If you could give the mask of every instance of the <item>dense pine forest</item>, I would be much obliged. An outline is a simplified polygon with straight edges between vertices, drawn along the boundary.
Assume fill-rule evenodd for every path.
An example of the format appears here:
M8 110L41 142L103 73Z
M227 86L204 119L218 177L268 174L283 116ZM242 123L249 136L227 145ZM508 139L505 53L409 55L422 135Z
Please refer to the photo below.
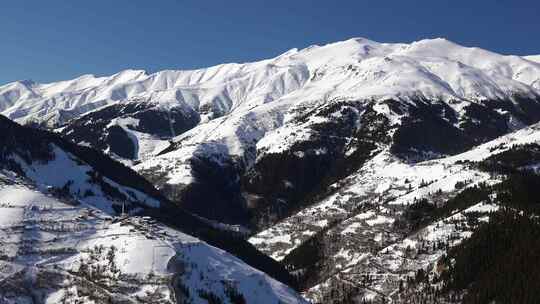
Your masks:
M510 208L506 208L492 215L488 224L483 225L467 240L461 244L451 249L444 262L449 267L442 277L445 282L445 290L452 292L460 292L466 290L462 303L466 304L495 303L540 303L540 258L540 220L528 213L522 213Z

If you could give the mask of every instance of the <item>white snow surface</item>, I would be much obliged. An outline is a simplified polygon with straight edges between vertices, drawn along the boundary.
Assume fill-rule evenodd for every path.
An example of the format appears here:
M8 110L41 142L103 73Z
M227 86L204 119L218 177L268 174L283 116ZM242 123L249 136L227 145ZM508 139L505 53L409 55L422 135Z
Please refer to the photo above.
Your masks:
M0 86L0 113L18 122L45 121L50 124L63 123L73 117L110 104L140 98L166 106L189 107L200 114L201 124L176 139L188 146L204 143L223 146L227 154L244 156L246 149L255 145L269 131L276 129L294 117L294 109L313 106L333 100L383 100L392 98L406 101L420 96L446 102L458 113L470 102L501 98L513 100L515 96L536 97L540 95L540 64L533 61L535 57L506 56L478 48L464 47L442 38L422 40L410 43L381 43L362 38L355 38L322 46L315 45L301 50L294 49L274 58L242 64L232 63L195 70L166 70L151 74L138 70L128 70L104 77L85 75L71 80L42 84L26 81L19 81ZM398 116L380 104L374 108L389 117L392 122L399 122ZM141 156L155 152L150 148L143 148ZM254 157L248 154L248 160Z
M293 49L275 58L243 64L231 63L195 70L167 70L149 74L140 70L126 70L110 76L98 77L91 75L84 75L71 80L42 84L29 81L19 81L0 86L0 113L16 121L39 120L62 122L74 115L82 114L105 105L138 97L148 98L159 103L174 103L189 106L211 119L212 115L202 108L212 107L212 114L219 116L236 111L244 111L272 102L278 102L288 104L333 97L344 97L356 99L374 98L378 99L415 97L419 95L452 100L476 100L511 97L515 94L528 96L537 94L540 87L540 66L537 62L538 56L519 57L502 55L478 48L464 47L442 38L420 40L412 43L381 43L362 38L352 39L321 46L313 46L300 50Z
M411 204L415 199L432 198L438 191L442 197L456 193L456 185L459 181L468 187L483 182L490 184L500 182L496 177L467 165L464 161L480 161L492 155L506 151L514 145L520 145L532 143L540 144L540 122L486 143L458 155L416 163L408 163L395 157L387 150L380 152L355 173L331 187L338 191L302 210L296 214L253 236L248 240L255 246L275 259L280 260L314 234L322 230L326 225L319 225L322 220L337 219L343 220L343 234L356 232L364 224L371 226L391 221L391 219L376 215L372 209L351 217L349 212L358 206L367 202L378 204L386 203L395 208Z
M111 200L107 194L103 193L102 188L92 181L91 174L94 169L71 154L52 144L53 159L47 162L33 161L29 163L15 154L11 157L15 162L19 164L24 172L26 177L35 183L43 191L47 191L50 187L61 188L67 187L70 193L79 200L93 205L109 213L114 214ZM132 188L124 186L104 177L104 182L117 189L120 193L124 194L128 201L141 203L149 207L159 207L160 203L158 200Z
M106 253L113 245L117 250L114 260L120 272L125 275L130 275L141 284L127 294L123 293L121 297L128 297L130 303L138 303L134 297L148 290L159 290L168 298L172 298L168 282L177 276L192 296L193 303L207 303L199 294L199 290L214 293L226 303L230 301L225 292L225 283L233 287L246 298L247 303L308 303L287 286L278 282L224 251L209 245L195 238L152 221L146 218L132 217L116 221L91 205L84 204L76 206L69 205L33 187L0 172L0 244L0 253L9 258L7 263L0 263L0 280L8 279L21 271L35 273L55 272L76 274L82 262L88 258L96 248L103 247ZM63 289L46 291L46 303L56 303L69 287L66 282ZM107 258L103 255L102 270L104 274L114 276L107 268ZM0 290L0 302L8 301ZM151 283L150 275L159 283ZM88 299L80 298L83 302L88 303ZM31 248L26 247L31 243Z
M492 99L514 100L516 96L538 98L540 94L540 64L515 56L505 56L477 48L464 47L444 39L429 39L407 44L380 43L361 38L357 38L322 46L314 46L301 50L292 50L276 58L254 63L247 63L246 67L266 69L265 65L276 66L289 66L288 72L296 71L295 77L269 78L264 87L255 90L265 92L265 100L248 94L227 98L227 104L213 98L213 102L229 105L221 117L208 120L203 119L200 124L189 131L175 138L179 146L177 150L146 160L133 168L137 170L161 170L167 174L169 184L185 184L193 180L187 162L195 154L210 156L219 162L230 157L239 157L248 167L256 160L255 149L260 157L263 153L279 153L293 144L309 138L310 134L303 126L290 123L298 114L322 105L343 100L356 100L361 103L374 100L383 101L391 98L408 102L420 96L445 103L455 111L459 121L464 113L463 108L471 103ZM388 118L392 124L399 124L402 117L382 103L377 103L373 108ZM512 118L515 130L523 127L522 123ZM317 122L311 116L306 124ZM281 85L280 89L271 88L277 84ZM296 80L289 84L286 80ZM279 92L269 95L270 91Z
M530 61L536 62L540 64L540 55L531 55L529 56L524 56L524 58Z

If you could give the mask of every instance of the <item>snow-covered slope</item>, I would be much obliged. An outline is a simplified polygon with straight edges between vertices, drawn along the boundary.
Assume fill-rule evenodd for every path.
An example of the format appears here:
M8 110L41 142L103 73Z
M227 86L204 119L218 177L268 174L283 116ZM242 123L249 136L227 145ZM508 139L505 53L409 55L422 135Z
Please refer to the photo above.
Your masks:
M307 303L290 288L247 265L237 258L190 236L164 226L146 217L114 218L88 204L74 205L48 194L17 178L12 173L1 171L0 176L0 276L0 303L32 303L37 299L43 303L79 302L84 303L105 303L108 299L121 300L127 303L207 303L211 298L226 303L236 303L241 298L246 303Z
M323 229L331 222L348 218L358 206L370 201L395 205L409 205L413 200L428 197L440 190L442 194L451 195L456 192L455 183L462 183L469 186L483 182L493 183L500 179L469 165L467 162L479 162L491 156L508 150L514 145L523 145L533 143L540 144L540 124L536 124L478 146L466 152L453 156L416 163L408 163L391 155L388 151L382 151L356 172L348 177L330 186L335 192L313 205L250 238L251 242L278 260L283 259L288 253L310 237ZM373 216L367 217L361 214L360 219L364 220ZM348 222L354 222L354 218L349 218Z
M363 38L356 38L323 46L312 46L302 50L293 49L275 58L246 64L226 64L204 69L189 71L163 71L148 75L143 71L126 70L112 76L100 77L85 75L72 80L43 84L26 81L15 82L0 87L0 113L19 122L44 121L54 125L91 110L135 97L147 98L155 102L191 108L200 114L203 122L234 112L246 112L243 116L278 110L280 116L293 104L314 102L323 99L327 100L339 98L354 99L374 98L379 100L395 98L403 99L423 97L437 99L462 101L451 107L459 112L464 106L463 102L511 98L516 95L537 97L540 86L540 67L537 63L515 56L504 56L477 48L467 48L443 39L428 39L408 44L379 43ZM233 134L227 134L239 128L229 124L233 130L225 128L210 136L217 138L226 136L233 140ZM274 101L283 104L254 112L250 110Z
M240 231L216 224L205 219L192 215L169 201L154 188L149 182L132 170L94 149L73 144L57 135L46 131L21 126L0 115L0 128L2 132L0 139L0 169L5 169L33 184L41 191L55 195L75 205L86 204L98 208L109 215L117 215L123 212L131 214L147 214L186 233L191 234L229 252L231 252L250 265L285 283L294 286L294 278L279 264L258 251L244 240L234 235Z
M50 125L61 124L71 118L94 109L133 97L148 98L160 102L178 104L197 109L206 120L219 116L241 106L245 107L270 101L298 87L306 80L307 70L301 62L275 59L248 64L227 64L205 69L190 71L163 71L148 75L143 71L126 70L108 77L96 77L88 74L72 80L44 84L40 84L29 81L14 82L0 87L0 113L19 122L34 121L45 121Z
M169 146L169 140L175 136L189 130L199 123L200 118L199 114L191 109L177 105L173 105L152 102L147 99L133 98L128 101L103 107L74 119L67 125L56 130L64 137L69 140L104 151L111 156L121 161L129 162L145 160L157 154Z
M144 176L178 207L219 222L245 225L259 233L249 240L262 250L298 272L310 298L325 301L324 294L333 292L331 281L359 280L362 273L377 274L383 271L385 278L371 285L373 294L386 294L397 289L396 272L410 273L439 257L444 251L436 250L425 259L397 267L397 262L410 247L422 247L420 240L426 235L435 243L456 233L466 237L472 228L463 223L466 213L496 209L483 203L455 216L463 229L458 231L443 222L432 224L447 227L439 234L425 227L419 238L396 226L411 202L427 197L443 205L464 187L497 182L498 177L465 163L469 160L480 160L509 148L510 143L537 142L540 117L540 65L534 57L505 56L477 48L464 47L444 39L428 39L410 43L380 43L362 38L355 39L300 50L294 49L272 59L243 64L228 64L192 71L163 71L149 75L141 71L125 71L109 77L83 76L74 80L45 84L22 81L0 87L0 112L20 122L37 123L58 127L56 131L71 141L99 149L123 161ZM40 164L11 158L35 182L48 171L40 171ZM86 188L71 188L79 180L74 176L62 181L74 195L86 192ZM395 248L389 259L386 248ZM54 160L70 158L55 154ZM45 162L50 163L50 153L46 153ZM319 256L318 245L324 249Z
M243 203L221 202L219 197L208 197L191 186L196 182L228 192L228 182L214 178L220 175L238 181L257 161L263 166L271 165L268 159L302 145L319 145L310 150L321 155L325 153L357 157L365 141L370 141L379 152L382 137L394 152L423 158L461 152L477 144L538 121L540 117L540 64L518 56L505 56L478 48L464 47L444 39L427 39L410 43L379 43L362 37L325 45L291 50L274 58L243 64L227 64L191 71L162 71L151 74L130 70L106 77L87 75L71 80L39 85L30 81L15 82L0 87L0 113L20 122L35 122L55 126L69 122L60 132L72 141L97 148L123 160L153 182L169 199L182 202L188 197L195 197L234 209ZM374 119L383 120L378 127L379 138L360 138ZM350 142L326 144L313 143L318 138L341 138ZM333 130L334 118L341 118L339 132ZM212 218L210 213L187 206L193 211ZM261 196L261 184L250 186ZM275 177L287 181L294 186L295 182L286 176ZM157 126L144 125L146 112L146 121L157 121ZM261 183L267 183L267 176L262 176ZM131 104L137 111L126 110ZM209 173L208 167L214 168L216 172ZM337 148L329 153L329 145Z
M152 185L128 168L110 159L101 153L92 149L75 145L49 132L20 126L0 115L0 128L2 132L1 143L0 167L14 172L36 184L42 191L56 192L75 201L88 203L112 214L119 212L122 205L129 210L139 207L146 208L159 208L163 198Z
M426 98L437 102L446 101L450 108L456 112L457 120L461 122L468 104L488 100L515 100L516 96L532 98L538 98L540 91L540 65L515 56L504 56L477 48L466 48L443 39L424 40L408 44L387 44L359 38L322 46L314 46L301 50L292 50L274 59L261 62L256 65L285 66L295 67L301 77L293 75L278 82L269 82L262 92L278 92L271 98L266 98L264 104L259 97L247 96L232 98L232 105L227 116L200 125L175 140L182 142L182 146L176 154L189 155L191 151L181 151L182 147L208 143L220 144L228 154L242 156L252 159L252 155L244 155L266 132L284 124L294 118L322 105L343 100L385 100L394 99L411 101ZM392 122L399 122L402 115L389 109L387 105L381 104L376 107L377 111L389 117ZM271 87L280 83L287 89ZM293 84L286 82L297 79ZM144 166L153 166L153 162Z
M153 181L161 189L177 189L164 191L174 200L182 200L180 192L200 177L200 169L193 166L193 162L209 162L213 166L233 163L242 168L249 168L269 154L287 153L291 147L313 142L319 138L349 138L362 136L374 119L383 120L377 130L391 141L395 151L420 154L422 158L459 152L473 146L540 120L540 64L515 56L504 56L477 48L467 48L443 39L424 40L408 44L386 44L358 38L322 46L314 46L301 50L293 50L272 60L277 65L295 62L307 69L307 80L299 82L299 86L264 104L245 100L226 115L200 124L176 138L175 144L156 157L149 158L134 168ZM338 127L352 132L333 132L334 119L349 120ZM353 139L351 143L343 143L350 154L359 149ZM328 152L328 147L319 146L312 151ZM445 134L445 140L437 134Z
M540 63L540 55L532 55L528 56L524 56L525 59L535 62Z
M446 206L454 212L418 230L408 231L399 224L410 205L425 198L440 207L463 190L481 184L490 185L500 182L503 176L480 170L478 166L471 165L471 162L480 162L494 155L498 155L514 147L530 144L540 144L540 124L535 124L478 146L466 152L457 155L415 163L407 162L394 156L386 150L382 151L366 163L356 172L332 185L327 195L313 199L312 204L298 212L250 238L251 242L263 251L286 264L302 265L302 257L307 255L321 257L315 262L305 264L303 270L298 269L300 273L316 268L308 277L312 280L307 286L306 296L318 303L325 303L331 299L331 292L344 283L365 288L360 294L366 299L389 298L396 293L401 280L405 280L421 268L431 267L446 251L439 244L450 240L454 245L469 236L474 229L466 224L470 217L481 220L487 220L486 213L496 210L498 206L482 203L461 211L458 207ZM362 283L366 275L373 277L367 287ZM470 212L478 212L468 217Z
M299 51L294 49L275 58L247 64L226 64L194 71L163 71L148 75L143 71L127 70L108 77L96 77L88 74L72 80L43 84L39 84L28 81L16 82L0 87L2 94L0 104L3 114L15 120L30 118L39 119L60 111L83 113L101 105L135 96L149 96L156 100L181 102L195 108L214 107L213 114L223 114L239 108L247 108L269 102L293 91L301 91L304 98L307 93L312 93L312 99L320 92L332 95L343 95L342 91L348 91L348 96L389 98L397 96L415 96L420 93L428 97L443 97L455 99L492 99L496 97L507 97L515 93L528 94L538 79L539 66L518 56L504 56L477 48L467 48L443 39L428 39L408 44L396 44L380 43L361 38L356 38L323 46L313 46ZM310 85L304 87L309 78ZM343 84L343 79L350 80ZM530 60L536 57L525 57Z

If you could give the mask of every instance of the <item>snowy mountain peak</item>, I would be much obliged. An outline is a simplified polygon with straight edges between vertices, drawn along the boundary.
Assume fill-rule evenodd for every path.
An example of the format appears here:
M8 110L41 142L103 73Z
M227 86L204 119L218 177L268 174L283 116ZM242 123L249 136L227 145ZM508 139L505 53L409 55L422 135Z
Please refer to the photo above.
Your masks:
M278 56L277 58L282 58L289 57L299 52L299 49L297 48L293 48L289 50Z
M400 299L404 285L406 293L413 282L437 282L425 272L438 271L440 258L449 252L448 248L468 238L478 224L499 208L499 194L512 189L492 188L507 173L538 172L540 155L540 57L503 55L479 48L463 46L443 38L425 39L408 43L383 43L359 37L343 41L288 50L277 57L249 63L230 63L194 70L165 70L153 73L130 69L108 76L83 75L71 80L43 84L20 80L0 87L0 189L0 194L10 202L0 202L0 227L4 226L7 251L0 247L0 302L14 293L2 294L2 282L30 289L18 280L32 273L31 256L39 262L38 275L58 275L57 283L46 288L64 292L52 295L51 304L61 298L88 292L74 283L82 279L94 282L116 279L126 291L120 293L133 303L157 303L156 297L166 297L177 303L306 303L292 289L247 266L244 262L301 291L317 303L349 303L351 298L370 301ZM86 274L88 267L100 268L101 254L111 255L103 276ZM474 200L454 201L461 191L475 191ZM51 214L62 214L65 224L56 227ZM281 261L282 265L258 252L256 248ZM42 242L30 236L37 232L45 237ZM212 246L234 253L239 260ZM60 268L48 267L61 260ZM540 183L534 176L533 188ZM52 133L35 125L57 131ZM36 245L43 251L36 255Z
M35 85L36 84L33 80L29 79L24 79L26 80L20 80L15 82L28 87Z
M167 70L149 74L141 70L127 70L105 77L86 75L71 80L42 84L12 83L0 87L0 109L2 114L21 122L41 120L51 125L64 123L68 119L100 107L138 96L144 96L154 99L164 92L168 92L182 103L196 111L208 109L210 119L224 115L234 109L247 108L267 103L292 94L295 99L313 99L331 95L357 99L372 98L382 99L421 95L431 98L466 100L500 99L515 95L534 96L540 89L540 65L516 56L505 56L477 48L464 47L442 38L420 40L409 44L395 43L381 43L360 37L322 46L313 46L300 50L292 49L275 58L256 62L241 64L225 64L203 69L183 71ZM317 80L317 88L306 84L309 80Z

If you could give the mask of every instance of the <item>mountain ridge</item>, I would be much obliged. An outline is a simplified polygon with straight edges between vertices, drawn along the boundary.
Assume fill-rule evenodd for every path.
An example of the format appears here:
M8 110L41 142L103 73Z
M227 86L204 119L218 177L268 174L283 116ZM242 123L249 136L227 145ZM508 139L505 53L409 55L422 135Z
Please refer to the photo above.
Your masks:
M106 77L82 76L74 80L47 84L20 82L0 87L0 112L22 123L52 130L75 146L99 150L134 170L152 184L167 203L164 210L148 209L146 214L175 227L184 212L197 215L186 222L203 220L206 225L237 232L238 242L209 232L206 241L215 245L229 244L229 249L255 250L241 238L248 238L252 245L281 262L295 277L307 298L320 303L345 303L353 297L360 301L395 300L401 296L403 285L417 289L410 279L417 275L423 279L427 270L434 279L438 274L426 268L438 263L449 247L463 241L505 203L497 195L517 180L531 178L522 170L537 170L538 124L540 120L540 64L534 61L536 57L504 55L474 47L465 47L442 38L426 39L409 43L382 43L359 37L324 45L290 50L274 58L242 64L235 63L188 71L166 70L150 74L131 69ZM287 273L277 271L288 284L293 284ZM258 261L272 269L272 260Z
M309 143L317 153L336 149L348 149L347 153L340 151L333 152L341 155L358 151L358 143L345 143L350 140L362 142L359 123L370 124L374 118L379 120L375 146L380 145L379 140L390 141L394 152L414 159L460 152L475 145L538 121L540 117L540 65L517 56L507 56L472 47L464 47L442 38L420 40L412 43L380 43L360 37L324 45L290 50L274 58L243 64L225 64L203 69L184 71L167 70L150 74L131 69L108 77L83 76L79 79L40 86L47 92L36 98L27 91L28 98L22 93L13 94L4 86L0 88L1 96L16 96L4 105L3 112L12 118L51 125L66 124L56 130L74 142L99 149L130 166L150 180L171 200L187 205L204 217L210 217L215 210L199 210L198 200L216 201L216 205L229 210L243 210L240 219L233 214L229 220L236 224L249 218L247 204L236 189L246 186L228 183L220 175L239 181L244 173L280 154L278 145L301 150ZM331 181L332 177L322 175L307 183L307 188L292 196L301 197L322 179ZM217 189L218 197L208 197L203 185ZM337 126L327 116L328 112L336 118L347 113ZM314 142L316 137L341 141L332 143ZM251 183L251 190L262 191L261 184ZM278 177L256 175L264 182ZM329 126L335 126L339 132L330 131ZM358 166L359 162L341 161ZM449 139L444 141L436 132ZM388 131L382 132L382 123ZM313 119L307 116L318 113Z
M125 70L110 76L96 77L92 75L83 75L75 79L44 84L16 82L0 86L0 111L11 119L24 120L28 116L23 109L29 105L17 105L17 101L24 99L32 99L34 103L42 103L46 100L56 105L56 111L74 111L79 115L91 109L128 98L140 95L145 92L160 91L173 89L177 92L182 92L182 87L199 86L203 88L209 84L237 79L233 76L244 76L247 72L263 68L259 73L269 73L281 63L291 64L296 59L303 61L310 67L311 76L325 64L329 63L328 55L334 58L357 58L363 61L374 57L397 56L405 55L411 58L420 55L426 58L432 56L446 57L450 59L481 70L495 64L502 64L498 71L510 80L514 77L526 85L533 85L532 72L538 74L539 66L516 56L504 56L477 48L466 48L442 38L420 40L409 44L400 44L379 43L363 38L355 38L322 46L316 45L299 50L293 49L274 58L242 64L232 63L194 70L166 70L148 74L142 70ZM235 96L224 87L219 90L226 95L220 97L218 92L208 95L210 99L216 97L223 103L228 98L242 98L242 94ZM436 89L443 93L462 97L473 96L479 92L462 94L440 87ZM488 92L480 93L479 97L492 98L500 93ZM478 58L493 62L486 65L472 62L473 57L478 62ZM44 106L37 108L37 113L50 111ZM339 65L339 60L333 59L329 61ZM59 94L74 94L67 97ZM342 62L354 63L346 59ZM174 95L165 97L173 99ZM39 115L47 116L47 112ZM436 81L430 84L436 86ZM203 91L201 97L205 98ZM227 75L232 75L230 79Z

